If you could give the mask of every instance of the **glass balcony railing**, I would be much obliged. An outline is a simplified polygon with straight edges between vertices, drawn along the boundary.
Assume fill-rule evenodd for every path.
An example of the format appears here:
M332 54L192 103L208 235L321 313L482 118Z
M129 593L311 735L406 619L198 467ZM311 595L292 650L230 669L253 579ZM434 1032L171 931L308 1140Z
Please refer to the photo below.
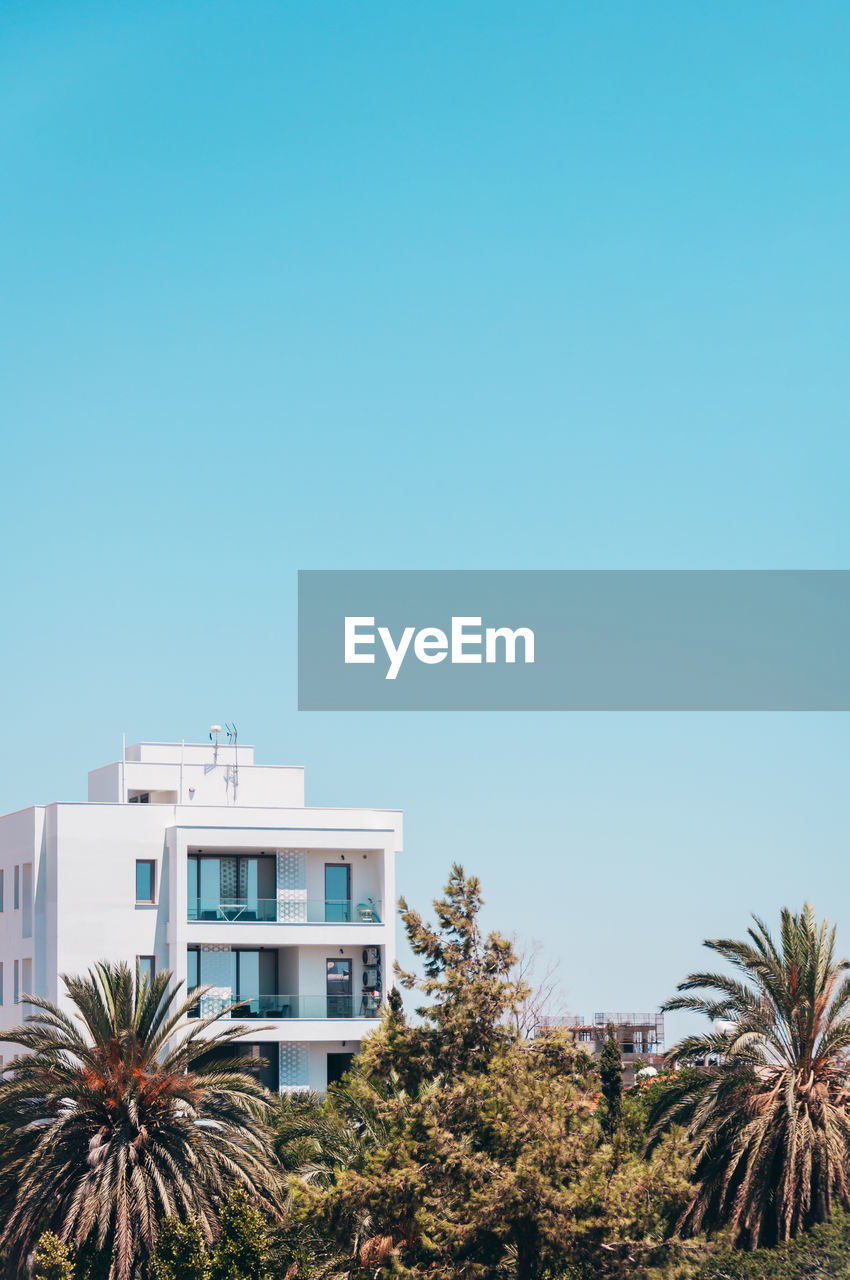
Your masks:
M382 1001L377 993L364 991L357 995L264 994L231 999L212 993L201 996L190 1016L207 1017L225 1010L232 1004L229 1017L239 1021L258 1019L270 1021L280 1019L325 1020L329 1019L378 1018Z
M190 898L188 902L188 921L251 923L256 922L291 924L318 923L337 923L368 924L381 922L381 902L370 898L360 901L325 899L312 899L290 896L284 896L277 898L253 898L226 900L206 898Z

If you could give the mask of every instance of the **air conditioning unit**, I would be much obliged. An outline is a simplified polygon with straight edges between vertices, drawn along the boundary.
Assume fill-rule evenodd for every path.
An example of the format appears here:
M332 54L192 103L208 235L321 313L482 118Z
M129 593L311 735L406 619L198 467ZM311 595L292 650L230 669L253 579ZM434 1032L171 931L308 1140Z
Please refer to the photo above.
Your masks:
M368 968L363 970L363 988L377 988L380 984L380 970L377 968Z
M379 954L379 949L376 947L368 947L363 949L362 954L362 960L365 965L377 965L380 963Z

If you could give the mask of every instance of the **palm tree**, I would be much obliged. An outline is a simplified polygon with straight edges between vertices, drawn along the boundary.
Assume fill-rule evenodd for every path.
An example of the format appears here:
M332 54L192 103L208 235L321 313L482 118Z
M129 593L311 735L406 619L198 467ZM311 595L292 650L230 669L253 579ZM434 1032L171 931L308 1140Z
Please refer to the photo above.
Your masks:
M850 977L850 960L835 958L835 931L824 919L819 926L808 903L799 914L782 910L778 945L758 916L748 931L749 941L711 940L704 944L738 970L737 975L705 972L691 973L677 990L703 993L670 999L663 1009L700 1011L716 1024L711 1033L686 1037L667 1056L694 1065L694 1069L681 1071L661 1090L650 1117L650 1146L674 1123L685 1126L695 1163L696 1187L678 1226L688 1234L730 1223L740 1244L750 1248L786 1240L829 1216L833 1203L850 1206Z
M73 1018L44 998L23 996L34 1010L23 1026L3 1035L29 1052L8 1064L0 1087L0 1246L19 1267L42 1231L50 1229L79 1246L95 1247L111 1255L110 1280L130 1280L154 1250L158 1223L165 1217L195 1215L208 1242L217 1232L219 1199L235 1182L244 1186L257 1204L272 1212L278 1205L272 1137L265 1123L271 1111L260 1086L246 1071L247 1058L201 1064L198 1059L233 1042L245 1030L235 1026L204 1034L227 1010L186 1023L203 991L181 998L168 970L144 981L125 964L98 963L86 976L62 976L75 1012Z

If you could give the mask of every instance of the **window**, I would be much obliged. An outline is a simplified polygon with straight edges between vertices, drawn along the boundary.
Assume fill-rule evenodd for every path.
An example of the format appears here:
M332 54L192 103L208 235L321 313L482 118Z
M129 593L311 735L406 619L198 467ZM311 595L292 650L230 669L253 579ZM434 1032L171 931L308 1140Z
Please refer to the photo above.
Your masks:
M155 862L151 860L136 860L136 902L141 903L152 903L155 899Z
M139 955L137 958L140 984L146 982L150 985L154 978L156 971L156 963L155 956L151 955Z
M210 986L228 991L233 1002L241 1002L242 1006L238 1012L239 1017L280 1017L280 999L278 995L277 949L231 949L224 961L229 966L226 979L222 968L223 960L221 954L190 947L187 951L187 992L190 996L197 988ZM199 1016L200 1009L196 1005L188 1016Z
M325 921L330 922L348 922L351 918L351 865L341 863L325 864Z
M128 795L128 803L139 803L150 804L150 792L133 792Z
M187 954L187 994L191 995L200 985L200 951L195 948L189 948ZM197 1002L189 1011L188 1017L200 1017L200 1006Z
M32 863L25 863L22 867L22 915L21 926L23 939L32 937L33 927L33 868Z
M590 1030L583 1029L579 1031L579 1041L585 1043L590 1042L592 1038L592 1034Z
M351 1017L353 1013L352 987L352 962L349 958L339 959L328 958L326 962L327 1017Z
M14 899L13 904L15 910L19 909L20 903L20 869L19 865L15 865L14 870Z
M193 920L206 920L275 921L277 917L276 884L276 858L261 855L244 855L188 856L187 864L188 919Z
M336 1052L328 1052L327 1057L327 1085L340 1081L343 1075L351 1068L354 1058L354 1053Z
M20 988L19 971L19 962L16 958L14 962L13 975L13 1003L17 1004L19 1001Z
M3 964L4 963L0 962L0 1006L2 1006L4 1002L4 989L3 968Z
M0 868L0 912L3 912L4 908L4 871Z

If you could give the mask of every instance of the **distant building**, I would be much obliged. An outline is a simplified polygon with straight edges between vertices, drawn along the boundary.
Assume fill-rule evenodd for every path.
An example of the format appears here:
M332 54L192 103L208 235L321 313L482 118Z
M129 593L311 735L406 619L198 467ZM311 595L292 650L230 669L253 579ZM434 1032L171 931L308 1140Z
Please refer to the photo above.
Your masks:
M623 1079L627 1086L635 1082L635 1067L648 1066L658 1069L663 1065L664 1023L663 1013L627 1013L597 1012L589 1022L579 1015L548 1018L538 1034L545 1031L548 1026L564 1026L572 1032L577 1043L593 1056L598 1058L608 1034L608 1027L612 1027L620 1046L624 1068Z

